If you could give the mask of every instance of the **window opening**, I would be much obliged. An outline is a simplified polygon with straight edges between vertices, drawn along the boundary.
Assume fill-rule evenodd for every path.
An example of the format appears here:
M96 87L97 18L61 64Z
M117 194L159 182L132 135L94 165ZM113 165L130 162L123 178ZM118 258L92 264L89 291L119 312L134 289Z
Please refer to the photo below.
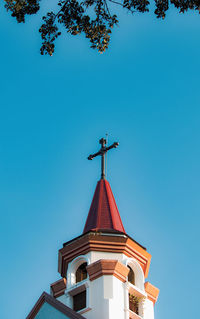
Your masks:
M78 268L76 272L76 283L80 282L85 279L87 278L87 273L86 266L87 268L87 264L86 262L82 264L78 267Z
M131 267L129 266L128 265L129 271L128 276L128 280L131 284L135 285L135 275Z
M86 290L84 290L84 291L73 296L73 307L74 311L78 311L83 309L86 308Z

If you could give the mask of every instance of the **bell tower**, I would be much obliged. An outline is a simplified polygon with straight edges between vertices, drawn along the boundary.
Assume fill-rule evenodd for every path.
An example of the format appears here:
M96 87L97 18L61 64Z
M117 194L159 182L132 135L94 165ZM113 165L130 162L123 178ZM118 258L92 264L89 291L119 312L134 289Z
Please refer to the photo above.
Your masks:
M70 318L77 319L154 319L154 307L160 290L147 281L151 258L151 256L144 247L128 235L125 230L109 183L106 179L105 168L105 156L108 151L118 146L117 141L108 147L105 139L100 139L101 149L96 153L88 157L89 161L98 156L101 156L101 177L97 184L82 235L69 241L64 243L58 254L58 269L61 279L50 285L51 295L43 293L27 317L27 319L45 319L49 318L58 319Z
M70 241L63 244L63 248L59 249L59 254L58 269L62 279L51 285L51 292L52 296L79 314L88 319L154 319L154 307L160 290L147 281L151 257L147 250L128 235L125 231L110 185L105 176L105 155L107 151L118 146L116 142L107 148L105 139L100 140L101 147L100 151L88 157L89 161L97 156L101 155L101 178L97 183L93 198L82 235Z

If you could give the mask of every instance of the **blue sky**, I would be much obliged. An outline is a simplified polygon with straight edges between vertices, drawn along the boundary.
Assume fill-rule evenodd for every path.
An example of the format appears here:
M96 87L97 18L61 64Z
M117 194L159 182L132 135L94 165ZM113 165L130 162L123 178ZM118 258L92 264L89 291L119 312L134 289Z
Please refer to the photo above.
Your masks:
M1 260L0 266L1 282L1 319L24 319L44 289L49 292L49 285L60 277L57 272L57 252L63 243L81 234L100 172L100 161L96 159L91 162L86 159L89 154L99 149L98 139L108 133L110 142L119 141L120 146L108 154L108 177L127 233L146 247L152 256L149 278L150 282L160 288L160 296L155 310L157 319L179 318L183 319L196 316L199 289L198 274L200 264L199 247L200 201L199 197L200 179L200 112L199 99L200 55L200 16L195 13L180 15L174 10L170 10L165 21L158 20L151 14L132 16L121 12L119 27L114 30L109 50L101 55L90 49L87 40L81 37L71 37L65 33L57 42L56 54L52 57L43 57L39 55L40 39L37 30L45 6L37 17L29 17L26 25L19 25L10 17L1 4L0 31L1 46L0 55L1 66L0 91L0 210Z

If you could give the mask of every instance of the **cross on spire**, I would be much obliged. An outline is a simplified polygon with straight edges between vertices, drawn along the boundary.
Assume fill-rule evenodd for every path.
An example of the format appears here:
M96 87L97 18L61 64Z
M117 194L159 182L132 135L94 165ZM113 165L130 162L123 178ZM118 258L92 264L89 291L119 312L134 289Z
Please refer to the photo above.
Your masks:
M107 143L106 139L102 138L99 141L100 145L101 143L101 148L97 153L89 155L88 160L91 160L97 156L101 156L101 179L105 179L105 155L109 149L115 148L120 144L117 142L115 142L111 145L107 147Z

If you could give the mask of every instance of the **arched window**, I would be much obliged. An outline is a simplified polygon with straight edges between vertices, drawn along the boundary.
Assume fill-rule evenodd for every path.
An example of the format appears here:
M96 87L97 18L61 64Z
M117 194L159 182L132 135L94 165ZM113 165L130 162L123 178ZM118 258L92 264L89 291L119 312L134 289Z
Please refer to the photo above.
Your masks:
M86 262L82 264L78 267L78 268L76 272L76 283L80 282L87 278L87 273L86 266L87 268L87 264Z
M128 280L131 284L135 285L135 275L131 267L130 266L126 266L129 268L128 279Z

